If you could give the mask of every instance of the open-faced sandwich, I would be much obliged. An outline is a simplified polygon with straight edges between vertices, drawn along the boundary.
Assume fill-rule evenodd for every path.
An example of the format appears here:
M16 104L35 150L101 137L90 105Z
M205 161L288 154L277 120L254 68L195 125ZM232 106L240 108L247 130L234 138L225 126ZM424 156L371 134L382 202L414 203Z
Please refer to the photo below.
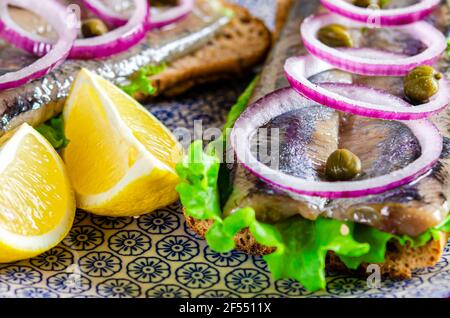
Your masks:
M264 24L241 7L218 0L209 1L203 0L157 1L153 5L147 0L125 0L41 1L9 0L1 2L0 21L0 69L0 132L10 130L24 122L34 125L44 122L60 112L75 76L81 68L90 70L120 86L128 93L139 100L162 94L180 94L196 84L227 77L237 76L264 60L271 44L271 34ZM76 22L79 16L81 25Z
M412 1L407 0L369 1L323 0L319 9L319 1L296 1L287 23L259 79L255 80L231 111L222 137L209 145L204 152L202 142L195 142L177 171L183 181L178 188L189 226L196 232L205 237L211 248L219 252L226 252L236 248L255 255L263 255L274 278L292 278L300 281L309 291L325 288L325 270L336 271L358 270L364 274L369 264L377 264L380 274L401 279L409 278L414 270L434 265L440 259L450 231L449 203L450 193L450 88L447 76L448 63L446 34L448 26L448 7L437 0Z

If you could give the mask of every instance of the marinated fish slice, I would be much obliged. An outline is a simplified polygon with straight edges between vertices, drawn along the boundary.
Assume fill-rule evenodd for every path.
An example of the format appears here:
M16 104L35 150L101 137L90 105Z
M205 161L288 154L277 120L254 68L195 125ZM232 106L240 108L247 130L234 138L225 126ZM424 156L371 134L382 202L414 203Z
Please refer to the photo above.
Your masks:
M411 56L416 55L424 51L427 47L423 42L418 39L411 38L409 34L397 28L391 29L392 28L374 29L367 28L363 30L359 29L354 29L350 30L353 40L355 48L368 48L388 51L393 53L409 55Z
M339 115L336 111L320 106L310 108L306 108L280 116L263 128L279 130L279 160L277 164L282 171L312 180L319 180L323 178L325 164L328 157L337 147L338 141ZM266 222L275 222L294 215L299 214L306 218L315 220L328 200L322 198L302 196L293 198L286 194L271 187L254 176L238 165L235 172L233 192L224 208L225 215L232 213L237 208L248 206L252 206L260 219ZM264 148L265 138L261 138L256 141L255 145L261 144ZM270 142L268 148L272 149Z
M430 173L411 184L388 191L382 194L353 199L328 200L322 205L314 205L312 197L296 197L294 202L286 195L274 190L270 194L270 187L253 177L246 180L244 193L257 195L241 195L242 179L247 177L248 173L239 173L243 168L236 168L233 194L226 206L226 213L233 211L236 205L241 206L243 202L251 206L255 204L257 212L262 210L261 220L280 219L280 216L269 216L271 207L274 215L279 211L295 212L295 200L300 208L297 213L308 216L322 215L343 220L350 220L371 225L385 231L415 236L440 223L448 215L448 200L450 196L450 167L449 140L450 111L446 110L433 119L443 135L446 148L443 153L441 159ZM388 122L340 114L340 123L341 127L338 146L352 149L361 155L366 175L381 174L402 166L413 160L418 154L418 149L414 145L414 141L402 125ZM288 86L282 74L278 73L287 57L305 52L302 48L294 44L298 42L298 14L297 19L289 22L279 43L272 54L272 58L264 69L261 81L255 92L254 100L275 89ZM316 82L338 82L364 84L383 89L402 97L402 82L400 78L370 78L352 75L339 71L331 71L315 77ZM447 22L440 16L447 11L442 9L437 11L432 21ZM311 8L298 5L294 9L298 13L306 10L306 15ZM396 143L401 143L409 139L407 145L398 145L400 153L396 151ZM305 205L310 207L310 213L304 211ZM368 134L365 138L359 138L364 131ZM281 213L281 219L291 215ZM378 144L369 138L378 138ZM269 192L272 199L266 198ZM240 200L231 201L238 196Z
M354 179L359 180L380 176L391 173L406 166L415 160L420 156L420 147L416 138L406 126L400 122L379 120L353 115L341 114L339 133L339 143L338 148L350 150L360 158L362 166L362 173Z
M24 122L35 125L48 119L61 111L63 102L78 71L82 68L88 69L115 83L120 84L130 75L143 66L172 60L197 48L205 43L226 25L230 19L221 8L205 0L197 0L197 7L186 19L167 29L149 32L147 40L125 52L104 60L69 60L49 74L42 78L16 89L3 91L0 92L0 135ZM6 44L0 42L0 72L9 71L22 68L33 61L33 57L16 49L12 49Z

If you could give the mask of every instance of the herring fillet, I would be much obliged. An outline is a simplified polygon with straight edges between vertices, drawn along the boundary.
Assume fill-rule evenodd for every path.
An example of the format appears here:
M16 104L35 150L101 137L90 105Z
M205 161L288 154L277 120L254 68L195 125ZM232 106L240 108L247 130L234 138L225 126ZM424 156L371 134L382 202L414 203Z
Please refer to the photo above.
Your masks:
M154 65L177 58L198 48L218 32L228 23L230 19L219 6L214 5L215 1L197 0L196 7L188 17L174 26L149 32L145 40L123 53L102 60L68 60L44 77L15 89L0 91L0 135L18 126L24 122L34 125L39 124L59 113L73 81L78 72L82 68L86 68L117 84L122 83L130 75L142 67L150 64ZM0 40L0 74L22 68L32 62L35 58L26 53L14 48Z
M289 195L266 184L249 173L239 164L233 167L233 191L224 208L224 213L229 214L241 207L250 206L254 207L260 221L276 222L298 214L313 220L320 216L352 221L370 225L386 232L416 236L443 221L448 215L448 202L450 195L450 110L448 109L432 118L444 137L444 150L439 161L429 173L412 183L380 194L351 199L340 199L332 200L316 197ZM338 148L347 148L356 153L362 160L364 173L362 178L385 174L402 167L413 161L421 152L413 135L401 123L385 121L340 113L322 106L318 106L311 110L321 116L296 113L274 119L266 125L280 129L280 169L287 173L298 174L302 177L320 179L327 158L331 152ZM285 59L291 56L306 53L300 42L299 28L301 19L317 11L319 7L319 1L298 1L293 7L288 21L280 39L263 70L261 80L255 91L253 101L276 89L290 86L284 77L283 68ZM317 82L336 81L361 84L365 83L398 94L402 89L402 81L398 78L371 78L354 75L339 71L331 71L311 79ZM447 19L442 17L447 11L447 6L442 6L429 20L442 29L447 29Z

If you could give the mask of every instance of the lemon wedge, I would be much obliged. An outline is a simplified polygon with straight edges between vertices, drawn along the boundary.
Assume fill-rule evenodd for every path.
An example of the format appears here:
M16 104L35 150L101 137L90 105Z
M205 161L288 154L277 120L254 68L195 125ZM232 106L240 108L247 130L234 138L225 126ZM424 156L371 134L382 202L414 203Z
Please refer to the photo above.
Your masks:
M0 263L9 262L32 257L52 248L60 242L70 230L74 219L75 211L75 200L65 168L61 159L49 142L28 124L24 124L15 131L3 136L0 140Z
M147 213L176 201L178 197L175 188L179 180L174 168L182 155L182 148L170 131L142 106L121 90L101 77L83 69L79 73L74 83L63 112L65 135L70 141L62 155L67 167L68 173L76 194L77 206L82 209L96 214L108 216L136 216Z

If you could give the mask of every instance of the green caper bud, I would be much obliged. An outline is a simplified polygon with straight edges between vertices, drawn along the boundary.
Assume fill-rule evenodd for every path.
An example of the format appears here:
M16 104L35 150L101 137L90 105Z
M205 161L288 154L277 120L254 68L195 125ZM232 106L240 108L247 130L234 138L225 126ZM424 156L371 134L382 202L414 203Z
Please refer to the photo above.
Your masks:
M83 37L87 38L99 36L104 34L108 32L108 28L102 20L93 18L94 19L87 19L82 22L81 30L83 35Z
M174 6L178 5L178 0L149 0L148 2L153 6Z
M333 47L353 47L353 41L350 34L345 26L338 24L331 24L321 28L318 32L317 36L320 41L328 46Z
M354 0L353 3L353 5L360 7L367 8L372 5L375 5L379 7L380 8L381 8L389 1L383 0Z
M342 181L351 180L361 172L361 162L359 158L355 154L350 151L346 149L338 149L331 154L328 158L326 164L326 175L330 180L335 181Z
M404 80L404 90L405 96L409 98L412 102L417 103L424 103L428 102L430 98L438 92L439 88L439 80L442 79L442 74L438 72L431 66L424 65L415 68L408 73Z

